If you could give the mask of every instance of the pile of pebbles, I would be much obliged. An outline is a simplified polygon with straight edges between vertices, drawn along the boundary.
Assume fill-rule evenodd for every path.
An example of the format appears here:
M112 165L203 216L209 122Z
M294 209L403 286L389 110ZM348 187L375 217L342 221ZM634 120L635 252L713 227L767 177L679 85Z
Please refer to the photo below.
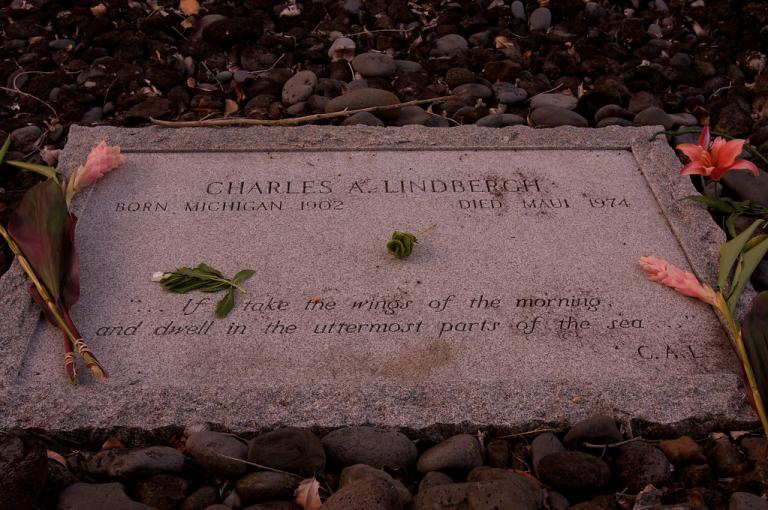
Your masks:
M768 440L748 433L714 434L697 439L685 435L668 440L627 438L610 416L596 416L573 425L567 432L547 429L491 438L483 434L459 434L448 437L425 435L415 441L398 431L359 426L336 429L321 436L300 428L280 428L248 439L196 424L158 444L120 430L98 451L89 451L87 445L18 431L0 435L0 508L77 510L96 509L125 510L301 510L293 497L303 480L317 479L323 510L535 510L706 509L755 510L768 509L768 502L762 496L768 488ZM122 435L129 448L118 439Z
M450 101L317 122L347 125L452 127L468 123L493 128L523 124L537 127L564 126L661 125L670 130L708 122L716 130L743 137L768 154L768 39L762 35L768 19L768 9L758 1L676 0L460 0L440 2L333 0L276 3L262 0L200 0L188 3L184 13L178 0L56 0L11 0L0 7L0 139L10 134L13 143L8 158L54 163L71 124L141 126L153 119L190 120L231 115L271 120L453 95ZM0 223L6 223L8 214L38 177L6 166L0 172ZM768 175L736 184L735 197L768 205ZM4 246L0 252L0 274L10 265L11 255Z

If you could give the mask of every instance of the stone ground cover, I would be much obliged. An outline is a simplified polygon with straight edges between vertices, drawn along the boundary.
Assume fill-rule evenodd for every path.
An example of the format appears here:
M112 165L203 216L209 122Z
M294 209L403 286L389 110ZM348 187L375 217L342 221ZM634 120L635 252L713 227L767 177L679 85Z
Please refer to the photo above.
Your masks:
M762 2L706 0L671 2L553 0L546 8L535 2L308 2L300 5L265 2L205 2L193 18L180 12L176 1L51 2L15 0L0 9L3 32L0 65L0 137L11 134L13 144L8 158L53 162L71 123L142 126L152 117L186 121L233 113L256 119L274 119L455 94L460 97L430 108L408 107L395 114L359 114L342 124L451 126L471 123L491 127L528 123L533 126L661 125L671 129L709 122L714 130L746 138L764 153L768 151L768 79L765 31L768 9ZM565 430L507 437L436 434L406 435L355 428L328 432L274 431L246 441L199 426L149 437L122 430L50 436L29 432L2 436L0 455L4 473L0 490L18 490L0 503L16 509L30 506L40 491L39 508L186 508L297 508L290 501L300 479L318 473L327 508L563 508L659 508L765 508L768 504L755 496L768 490L768 454L765 439L749 433L660 439L664 433L649 431L635 441L609 418L596 418ZM768 178L763 170L757 180L740 171L723 178L726 194L768 206ZM37 178L5 166L0 173L0 222ZM752 281L759 290L768 287L768 268L764 262ZM260 469L216 454L248 460L283 472ZM46 460L45 449L63 454L68 467L55 458ZM10 264L10 254L2 251L0 272ZM111 448L99 448L113 434L120 438Z

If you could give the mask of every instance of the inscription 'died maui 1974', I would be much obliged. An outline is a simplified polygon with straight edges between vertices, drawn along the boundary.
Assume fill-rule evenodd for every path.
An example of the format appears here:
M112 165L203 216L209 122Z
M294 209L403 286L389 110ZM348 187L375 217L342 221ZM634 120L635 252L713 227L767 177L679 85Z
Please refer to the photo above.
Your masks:
M447 240L442 251L455 262L452 268L417 264L413 278L393 286L386 275L367 283L343 276L354 263L341 261L330 290L322 291L323 269L309 291L297 291L296 282L279 282L285 292L262 287L257 274L246 295L240 296L229 318L213 321L214 296L159 296L156 288L133 292L123 304L128 320L101 317L90 329L96 338L292 338L309 343L316 339L375 339L421 337L449 341L490 338L569 342L583 349L584 342L599 340L591 349L641 363L666 362L698 362L708 357L708 344L692 343L690 333L706 308L695 308L685 316L665 317L645 300L636 298L625 283L594 278L595 271L605 275L610 257L621 257L621 266L614 269L614 280L644 281L635 262L653 242L635 239L634 248L621 238L621 231L646 217L662 225L658 211L639 176L635 187L613 186L599 176L581 183L566 179L558 168L510 169L474 176L471 168L450 177L369 177L380 172L354 168L349 175L316 171L322 178L305 178L294 168L292 178L245 178L241 171L189 181L166 200L147 197L147 193L111 194L97 200L103 211L116 225L165 217L177 228L192 230L203 220L210 224L249 225L249 229L265 231L282 216L281 230L309 221L318 225L355 223L367 214L385 226L384 235L407 224L426 227L425 218L439 226L424 242L438 241L448 228L472 228L478 238L469 256L483 268L500 267L515 277L477 273L455 274L464 265ZM483 230L492 223L502 225L509 244L509 263L500 266L497 240L483 238ZM568 232L601 222L616 230L615 236L573 239ZM413 208L413 221L388 223L385 218L393 202ZM383 248L385 239L378 238L380 262L416 264L410 261L391 261ZM446 270L438 285L427 276ZM586 259L592 270L579 280ZM249 267L248 257L239 257L238 267ZM425 204L440 211L436 214L419 209ZM165 270L180 265L165 261ZM663 299L678 299L658 290ZM534 284L524 279L535 273ZM647 232L657 232L659 227L651 225ZM570 263L575 271L562 271Z

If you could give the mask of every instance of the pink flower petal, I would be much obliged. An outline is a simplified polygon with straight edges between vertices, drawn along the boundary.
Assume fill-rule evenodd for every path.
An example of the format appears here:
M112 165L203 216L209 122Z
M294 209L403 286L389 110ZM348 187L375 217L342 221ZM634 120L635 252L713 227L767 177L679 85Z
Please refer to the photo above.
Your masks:
M699 160L704 152L705 154L705 150L702 146L691 144L680 144L675 147L682 152L692 161Z
M700 134L698 141L698 145L705 148L708 148L710 143L710 131L708 126L704 126L704 127Z
M717 162L719 153L722 148L726 143L725 139L721 137L717 137L711 145L710 150L711 158L713 162Z
M691 175L695 174L707 176L706 168L700 161L696 160L684 166L681 170L680 175Z
M733 164L730 169L735 170L739 169L742 170L748 170L752 172L755 176L759 176L760 172L758 167L753 163L749 161L745 160L736 160Z
M716 154L713 146L713 162L718 166L728 167L732 166L737 157L741 152L746 141L742 139L735 139L724 143L720 147L718 152Z

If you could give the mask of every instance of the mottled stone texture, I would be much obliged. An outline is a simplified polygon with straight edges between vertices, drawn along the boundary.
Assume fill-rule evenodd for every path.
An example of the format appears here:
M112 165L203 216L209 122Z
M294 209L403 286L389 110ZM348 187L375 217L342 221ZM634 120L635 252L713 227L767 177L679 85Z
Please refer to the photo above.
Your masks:
M708 279L714 276L721 234L698 205L682 199L694 191L687 179L678 177L679 162L664 140L648 141L655 128L552 129L464 127L447 129L352 127L165 129L73 128L60 165L73 169L100 139L123 146L128 161L76 201L83 296L72 312L79 328L112 376L106 382L93 381L84 369L80 387L65 384L60 338L31 305L16 265L0 281L0 357L0 425L60 429L120 425L148 428L199 421L217 422L235 430L285 426L335 426L361 424L419 429L436 424L493 425L515 428L581 419L599 412L658 424L697 423L752 419L742 397L735 357L714 314L704 305L644 279L638 257L655 253ZM244 267L256 270L228 318L214 320L214 295L166 293L149 279L152 272L206 262L231 275ZM384 247L394 229L415 232L420 239L409 259L395 260Z

